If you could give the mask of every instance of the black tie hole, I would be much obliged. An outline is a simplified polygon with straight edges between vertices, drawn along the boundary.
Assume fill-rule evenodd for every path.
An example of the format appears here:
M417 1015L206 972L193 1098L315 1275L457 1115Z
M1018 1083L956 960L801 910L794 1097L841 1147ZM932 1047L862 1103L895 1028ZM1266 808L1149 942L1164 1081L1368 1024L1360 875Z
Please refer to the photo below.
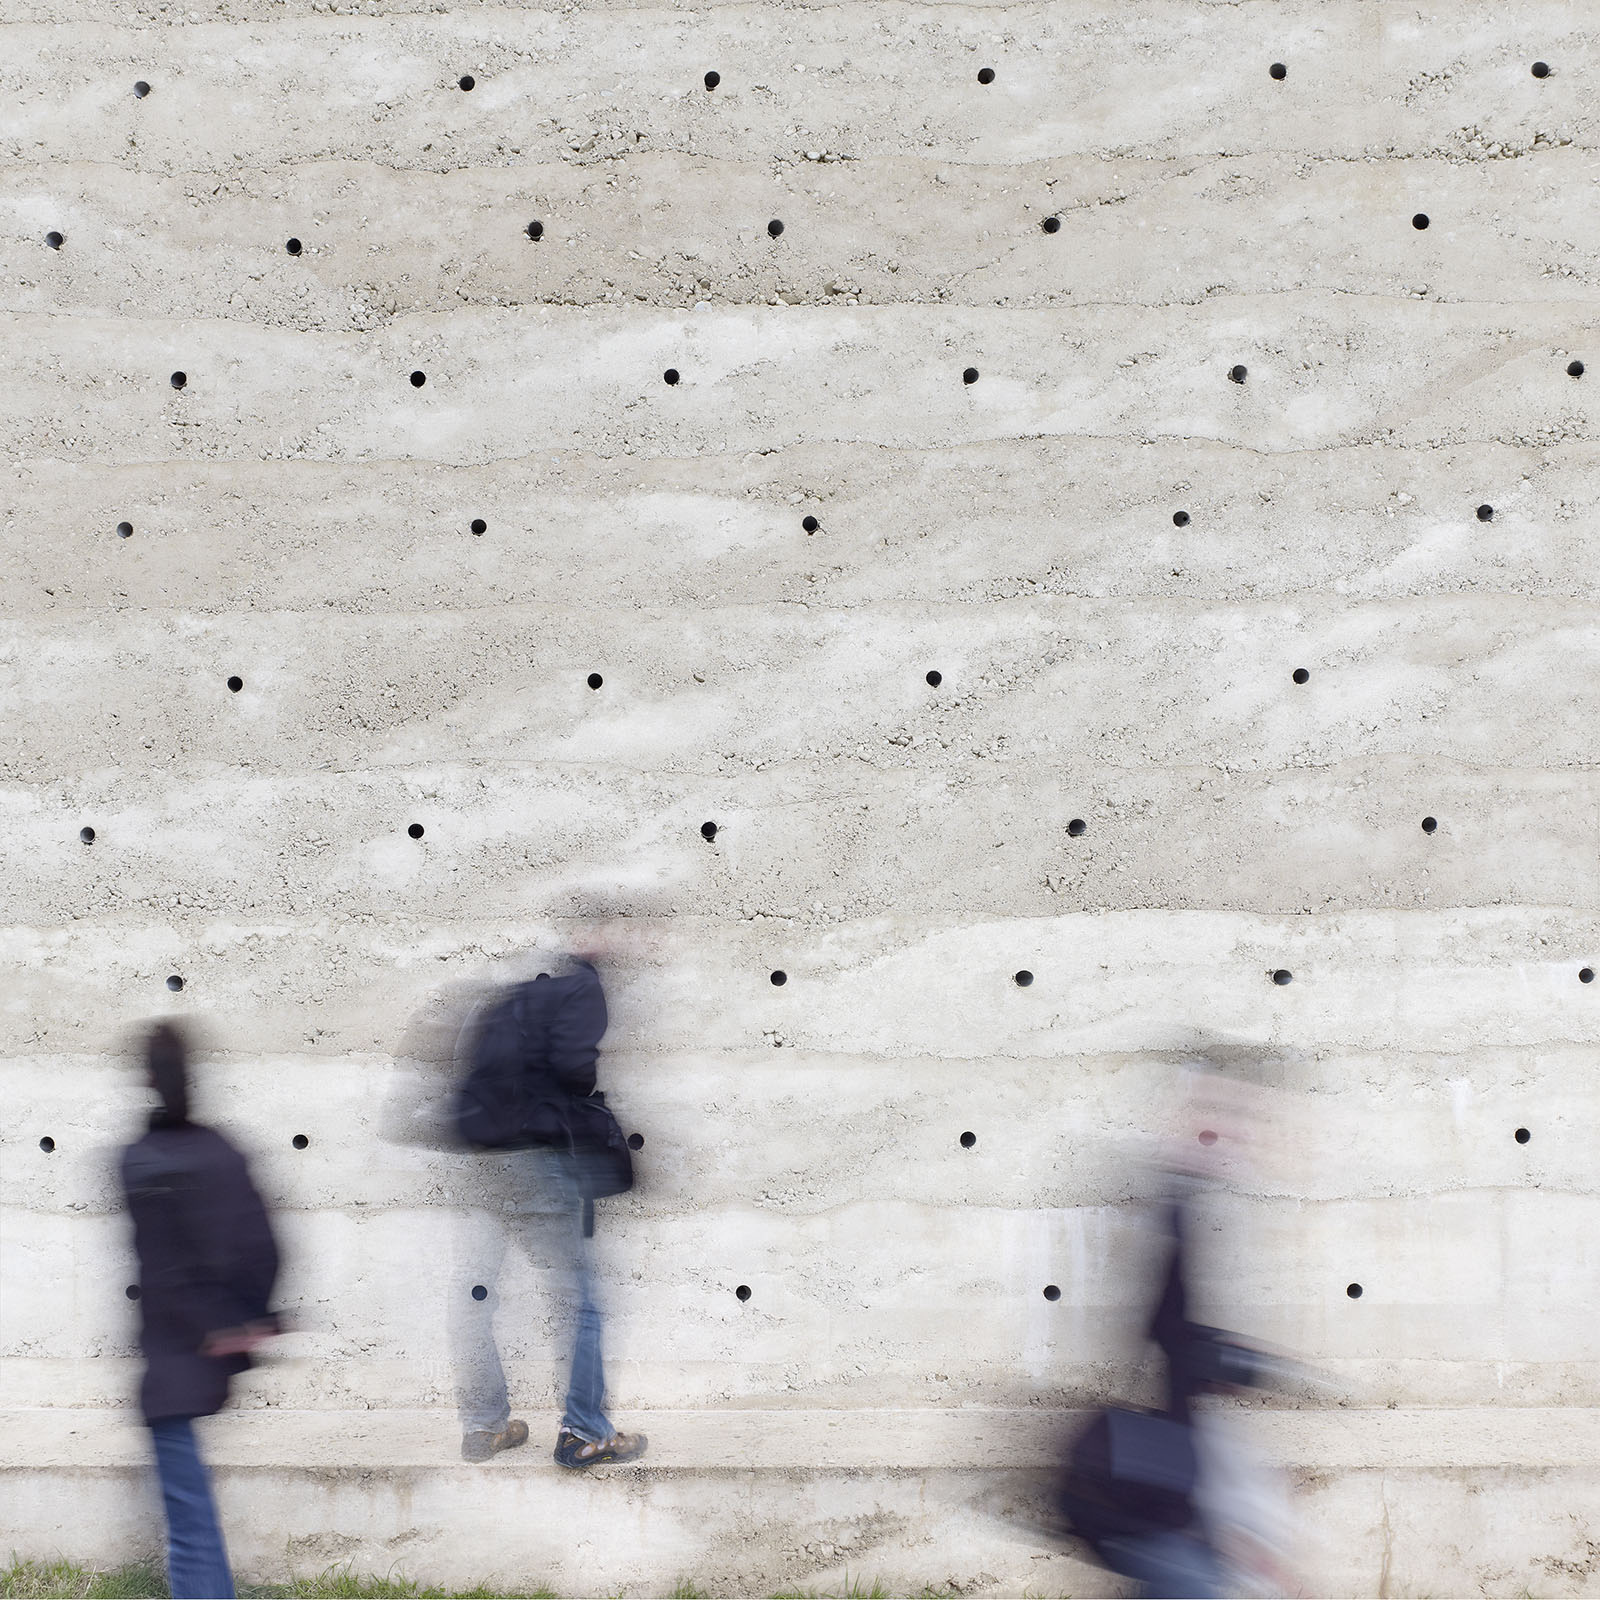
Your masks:
M930 670L925 675L925 680L931 687L938 687L942 682L942 674L937 670Z
M241 691L244 685L242 678L235 675L229 677L226 681L226 686L230 692L237 693Z
M714 841L718 832L718 824L713 821L706 821L701 825L700 832L702 837L708 841Z
M419 388L425 385L427 381L426 374L420 370L414 370L410 375L409 381L413 387Z
M1061 1291L1059 1287L1053 1284L1045 1286L1043 1290L1044 1297L1047 1301L1054 1302L1058 1301L1061 1296Z
M1514 1137L1516 1142L1520 1144L1525 1144L1529 1142L1531 1137L1530 1131L1525 1127L1520 1127L1515 1130Z
M1533 76L1539 79L1543 79L1549 76L1551 70L1548 64L1542 61L1535 61L1530 69Z
M1569 363L1566 369L1568 375L1574 378L1580 378L1584 375L1585 369L1584 363L1580 360L1575 359Z
M302 242L299 238L291 237L286 242L285 246L287 253L293 256L298 256L302 254L303 247Z
M1046 233L1053 234L1059 231L1061 224L1059 217L1049 216L1042 220L1041 227Z
M475 88L475 79L471 74L462 75L458 81L459 88L463 91L469 92Z
M116 528L116 532L119 537L125 539L131 537L134 531L132 524L126 521L118 523Z
M133 92L137 98L142 98L148 95L151 91L151 86L147 81L141 80L137 80L133 87Z
M1437 819L1431 816L1425 816L1421 822L1421 829L1427 834L1431 834L1435 832L1438 826Z
M769 980L772 985L780 987L785 985L788 981L786 972L780 969L775 969L769 975Z
M680 382L680 374L677 368L668 368L663 374L663 379L669 386L676 385Z
M1032 972L1024 968L1015 972L1013 981L1017 987L1028 987L1034 982L1034 976Z
M630 1149L636 1152L644 1147L644 1135L637 1133L633 1133L628 1136L627 1142Z
M742 1302L747 1302L751 1297L752 1292L749 1286L741 1284L735 1290L736 1297Z
M486 1286L480 1285L474 1285L471 1291L471 1295L474 1300L480 1302L486 1300L488 1293Z
M1578 976L1581 983L1588 984L1592 983L1595 975L1594 970L1590 967L1585 966L1579 970Z
M977 1141L977 1135L970 1131L963 1131L959 1137L959 1142L962 1148L966 1149L970 1149L974 1147Z
M420 839L424 836L425 830L424 825L414 822L408 826L407 832L409 837L413 839Z
M1073 818L1067 825L1067 831L1070 837L1082 837L1087 831L1087 824L1085 820L1080 818Z
M587 686L592 690L597 690L601 688L604 680L601 674L597 673L590 673L586 680Z
M294 1149L299 1150L303 1150L307 1148L309 1144L309 1138L303 1134L297 1134L293 1136L291 1143Z
M533 240L541 240L544 230L544 224L538 220L528 222L525 231L528 237Z
M183 990L185 985L185 981L181 975L173 974L166 979L166 986L169 991L177 992Z
M1412 224L1413 228L1419 231L1426 230L1430 225L1430 219L1427 214L1418 212L1412 216Z
M1486 503L1479 505L1476 509L1477 520L1481 522L1488 522L1492 520L1494 513L1494 509L1492 505Z
M1357 1283L1351 1283L1347 1287L1345 1292L1350 1299L1358 1299L1362 1296L1363 1290L1361 1284Z
M779 219L771 219L767 226L767 231L770 237L776 238L782 234L784 230L784 223Z
M53 1153L56 1147L54 1139L49 1136L40 1137L39 1144L39 1149L46 1154Z
M1275 985L1282 986L1289 984L1293 981L1292 973L1287 969L1275 969L1272 974L1272 980Z
M1173 524L1178 527L1185 527L1189 525L1191 520L1190 514L1184 510L1178 510L1173 513L1172 518Z
M187 377L185 372L181 371L175 371L171 375L169 380L172 388L176 390L181 390L187 385Z
M1292 676L1292 681L1297 684L1305 684L1309 679L1310 674L1308 669L1302 667L1294 669Z
M720 74L714 70L705 72L703 82L707 91L713 90L721 83Z
M1279 62L1272 64L1269 68L1269 74L1272 79L1280 81L1284 80L1287 75L1287 66L1283 63Z
M802 526L804 531L808 534L814 534L820 526L818 519L813 515L807 515L802 520Z
M54 250L60 250L64 243L64 236L58 231L53 230L46 233L45 240L48 247Z
M980 84L987 85L994 81L996 75L994 69L986 67L979 70L977 77Z
M125 1289L125 1295L128 1300L133 1301L138 1301L141 1297L141 1290L139 1285L135 1284L130 1284Z
M1248 368L1241 364L1231 367L1228 374L1230 380L1236 384L1242 384L1246 381L1248 374Z
M85 826L80 829L79 838L85 844L91 844L95 841L96 835L96 830L91 826Z
M470 524L470 530L473 535L477 536L481 536L487 531L487 525L486 520L479 518L474 518Z
M977 382L979 377L978 369L974 367L969 367L963 370L963 383L969 386Z

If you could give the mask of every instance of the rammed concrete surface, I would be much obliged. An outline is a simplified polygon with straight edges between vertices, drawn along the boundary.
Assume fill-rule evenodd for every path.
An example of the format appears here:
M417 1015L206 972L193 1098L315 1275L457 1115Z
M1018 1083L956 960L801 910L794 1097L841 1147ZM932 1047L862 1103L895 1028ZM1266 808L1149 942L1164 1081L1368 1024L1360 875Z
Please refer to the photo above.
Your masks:
M159 1523L132 1400L131 1264L109 1163L141 1104L122 1051L136 1024L171 1011L203 1030L202 1099L253 1155L283 1231L292 1333L206 1431L237 1566L264 1578L341 1561L423 1577L660 1595L685 1576L722 1595L877 1578L893 1589L1079 1595L1116 1589L1050 1528L1045 1468L1083 1407L1149 1389L1132 1340L1145 1308L1139 1165L1159 1131L1184 1131L1172 1071L1209 1039L1288 1092L1214 1214L1205 1315L1295 1349L1327 1379L1242 1418L1297 1485L1306 1593L1584 1595L1600 1586L1600 1207L1594 1176L1600 949L1600 625L1596 613L1595 13L1585 4L1204 3L631 7L5 0L0 27L0 280L4 293L0 1017L4 1548L112 1561L156 1550ZM474 1279L472 1221L496 1216L497 1165L437 1147L449 1039L476 984L538 968L600 890L637 909L602 1075L641 1149L637 1192L601 1208L614 1415L655 1439L640 1467L574 1483L548 1460L562 1375L537 1272L507 1273L493 1302L530 1448L479 1468L457 1459L445 1312Z

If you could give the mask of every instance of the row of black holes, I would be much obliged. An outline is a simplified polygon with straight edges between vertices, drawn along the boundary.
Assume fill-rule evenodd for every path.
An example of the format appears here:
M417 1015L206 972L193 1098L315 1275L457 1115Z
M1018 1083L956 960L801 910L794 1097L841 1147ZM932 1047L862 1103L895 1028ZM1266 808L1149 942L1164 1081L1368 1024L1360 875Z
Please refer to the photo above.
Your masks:
M1476 506L1476 517L1481 522L1491 521L1495 513L1492 505L1486 503ZM470 531L474 536L482 536L487 532L488 524L484 518L473 518L469 525ZM1179 527L1188 527L1191 522L1191 514L1186 510L1178 510L1172 514L1172 522ZM802 520L802 528L808 534L814 534L821 526L815 515L807 515ZM134 532L133 524L122 520L116 527L116 534L123 539L130 538ZM942 675L936 671L929 671L925 677L931 685L936 686L942 681ZM591 683L589 687L598 688L600 683ZM230 689L235 684L230 680Z
M1088 825L1084 819L1074 818L1067 823L1066 831L1070 837L1082 837L1087 833ZM719 825L713 821L705 821L700 827L701 836L708 841L714 842L720 830ZM95 827L86 825L80 828L79 837L84 844L93 844L98 837ZM407 835L414 840L424 838L426 829L423 824L414 822L407 827ZM1430 835L1437 831L1438 821L1432 816L1425 816L1420 822L1421 830ZM236 680L230 680L230 688L238 686Z
M1061 1291L1058 1285L1050 1284L1045 1286L1042 1292L1045 1299L1053 1303L1061 1299ZM752 1298L752 1289L747 1285L742 1284L737 1286L734 1292L740 1303L747 1302ZM474 1285L470 1296L476 1301L481 1302L487 1299L489 1290L483 1285ZM1352 1283L1346 1286L1346 1295L1352 1299L1362 1298L1363 1288L1360 1283ZM129 1284L124 1292L130 1301L137 1301L142 1297L139 1285Z
M1248 376L1248 368L1240 363L1229 368L1227 377L1236 384L1244 384ZM188 384L187 374L181 370L171 373L169 381L174 389L183 390ZM1569 376L1579 378L1585 373L1585 366L1582 360L1574 359L1568 363L1566 370ZM670 386L678 385L682 379L679 369L669 368L663 372L663 381ZM966 367L961 375L963 383L970 386L979 380L980 374L976 367ZM409 381L414 388L422 387L428 382L426 373L419 369L410 372ZM1420 226L1426 226L1426 218L1413 219Z
M1293 973L1288 969L1273 969L1270 974L1272 982L1280 987L1293 982ZM1034 973L1027 969L1020 969L1013 974L1013 983L1019 987L1030 987L1034 981ZM774 969L769 974L769 983L780 988L788 983L788 973L781 969ZM166 979L166 988L175 992L183 990L186 981L180 976L175 974ZM1593 982L1595 975L1593 968L1586 966L1579 969L1577 976L1580 982L1586 984ZM421 824L413 824L414 836L421 836Z
M1288 73L1287 64L1275 61L1268 68L1269 76L1276 81L1284 81ZM721 82L720 74L716 70L706 71L702 81L707 92L715 90ZM994 68L985 66L977 71L976 78L979 83L986 86L997 80ZM1541 80L1551 75L1550 66L1541 60L1533 63L1530 69L1532 75ZM464 92L471 92L476 86L477 79L471 74L462 74L457 81L457 87ZM138 79L132 88L136 98L144 98L152 92L152 87L148 81Z
M50 249L60 251L67 241L64 234L58 230L49 230L43 240ZM545 230L543 222L537 219L528 223L523 231L530 240L541 241ZM300 257L306 247L299 237L289 237L284 247L289 256ZM1419 212L1412 215L1411 224L1416 231L1425 231L1432 225L1429 214ZM780 218L769 219L766 229L769 237L776 239L784 233L786 225ZM1061 229L1060 216L1052 215L1041 220L1040 228L1052 235ZM1241 375L1234 380L1242 382L1245 369L1237 368L1233 370ZM420 387L419 374L412 373L412 383ZM183 374L174 374L175 379L182 378ZM175 382L174 387L183 387L182 383ZM1574 376L1581 375L1581 362L1580 369Z
M1297 686L1307 683L1311 674L1308 668L1300 667L1292 670L1291 679ZM238 675L231 675L226 680L226 688L236 694L244 688L244 681ZM605 681L600 673L594 672L587 675L586 684L592 690L599 690ZM931 687L939 687L942 683L942 673L937 670L930 670L925 675L925 680ZM1426 819L1423 824L1425 831L1434 831L1430 825L1431 819ZM707 834L708 839L714 835ZM1079 827L1078 832L1084 831ZM412 836L419 837L420 833Z
M970 1150L975 1147L979 1138L973 1131L964 1131L959 1136L958 1142L961 1148ZM51 1136L44 1136L39 1141L39 1149L46 1154L54 1153L57 1147L56 1142ZM1525 1127L1518 1127L1513 1134L1515 1142L1526 1145L1531 1139L1531 1131ZM645 1142L643 1134L634 1133L629 1135L627 1141L631 1150L637 1151L643 1148ZM309 1147L310 1140L305 1134L295 1134L291 1140L292 1148L303 1150ZM1208 1146L1215 1144L1218 1136L1209 1130L1205 1130L1197 1135L1198 1142Z

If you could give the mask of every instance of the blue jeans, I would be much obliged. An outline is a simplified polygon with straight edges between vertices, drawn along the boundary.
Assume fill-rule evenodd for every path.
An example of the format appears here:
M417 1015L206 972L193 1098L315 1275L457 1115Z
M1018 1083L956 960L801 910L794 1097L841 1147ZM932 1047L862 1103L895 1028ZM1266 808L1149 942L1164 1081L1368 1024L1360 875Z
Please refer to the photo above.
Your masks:
M199 1454L190 1418L165 1418L150 1423L168 1528L168 1568L171 1593L175 1600L230 1600L236 1592L213 1502L207 1470Z
M602 1325L590 1247L582 1232L582 1200L573 1156L542 1148L516 1154L517 1198L535 1208L503 1218L481 1219L467 1231L451 1294L451 1320L457 1372L457 1396L463 1431L502 1431L511 1417L507 1385L492 1325L498 1301L497 1282L508 1242L513 1235L532 1258L538 1244L547 1241L553 1246L552 1279L572 1326L574 1344L562 1426L591 1443L605 1443L616 1432L604 1412ZM470 1295L474 1285L488 1289L487 1297L479 1302Z

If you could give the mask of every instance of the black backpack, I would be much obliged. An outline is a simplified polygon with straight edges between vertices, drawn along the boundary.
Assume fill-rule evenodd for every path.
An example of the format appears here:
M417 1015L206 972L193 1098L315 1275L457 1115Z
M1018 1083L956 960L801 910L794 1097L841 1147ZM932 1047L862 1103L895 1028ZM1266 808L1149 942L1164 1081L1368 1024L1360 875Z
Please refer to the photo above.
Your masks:
M1191 1428L1167 1415L1109 1407L1097 1413L1072 1444L1057 1500L1076 1534L1098 1552L1102 1539L1145 1535L1185 1528L1193 1522L1197 1466Z
M456 1094L455 1121L463 1140L482 1150L506 1150L548 1146L566 1149L575 1160L581 1192L586 1202L628 1191L634 1185L631 1153L620 1127L598 1090L586 1096L572 1094L544 1067L532 1017L536 1009L535 980L510 987L473 1020L469 1069ZM586 1206L586 1232L593 1220Z

